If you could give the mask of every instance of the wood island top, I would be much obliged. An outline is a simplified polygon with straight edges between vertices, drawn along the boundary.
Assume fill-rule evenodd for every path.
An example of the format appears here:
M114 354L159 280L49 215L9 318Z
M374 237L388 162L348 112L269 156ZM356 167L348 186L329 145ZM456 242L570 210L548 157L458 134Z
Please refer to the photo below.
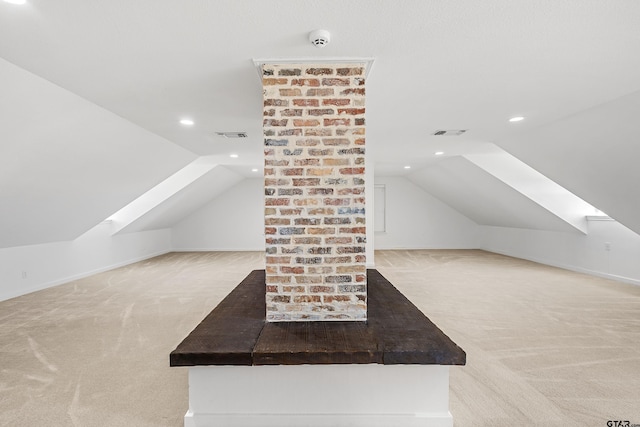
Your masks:
M367 322L359 321L265 322L265 270L253 270L170 354L170 366L233 365L364 364L414 364L465 365L467 355L399 291L375 269L368 269L367 274L368 304L368 318Z

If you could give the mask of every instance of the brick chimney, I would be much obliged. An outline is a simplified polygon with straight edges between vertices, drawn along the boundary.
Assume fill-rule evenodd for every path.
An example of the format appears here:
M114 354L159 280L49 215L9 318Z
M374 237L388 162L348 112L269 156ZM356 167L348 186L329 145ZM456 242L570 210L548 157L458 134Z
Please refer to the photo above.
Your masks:
M366 321L367 315L365 193L365 77L365 64L297 64L264 64L262 68L264 101L265 205L266 267L266 318L267 322L288 321Z

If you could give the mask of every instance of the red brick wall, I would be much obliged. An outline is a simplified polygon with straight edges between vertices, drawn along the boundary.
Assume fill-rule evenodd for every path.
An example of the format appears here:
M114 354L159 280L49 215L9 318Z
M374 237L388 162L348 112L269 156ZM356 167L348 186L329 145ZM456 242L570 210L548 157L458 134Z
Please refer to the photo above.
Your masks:
M267 321L366 321L366 270L365 247L366 240L364 175L365 167L365 93L364 64L338 65L270 65L263 65L265 182L266 286Z

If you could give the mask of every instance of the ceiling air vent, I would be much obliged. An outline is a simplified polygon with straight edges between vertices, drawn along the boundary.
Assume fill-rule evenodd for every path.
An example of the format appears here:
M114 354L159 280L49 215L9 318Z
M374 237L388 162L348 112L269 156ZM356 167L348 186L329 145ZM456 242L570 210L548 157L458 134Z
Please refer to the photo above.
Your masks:
M432 135L437 136L458 136L463 134L468 130L438 130Z
M246 132L216 132L217 135L226 138L247 138L248 136Z

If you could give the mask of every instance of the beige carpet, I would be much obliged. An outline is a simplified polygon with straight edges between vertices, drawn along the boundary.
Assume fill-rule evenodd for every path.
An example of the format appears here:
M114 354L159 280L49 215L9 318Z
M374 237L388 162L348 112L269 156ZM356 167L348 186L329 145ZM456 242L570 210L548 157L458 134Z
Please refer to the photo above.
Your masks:
M376 267L445 332L467 351L468 366L451 368L451 408L456 426L607 426L607 420L629 420L640 425L640 287L605 280L480 251L423 250L419 251L377 251ZM187 369L168 367L168 354L185 336L251 269L263 268L263 254L255 252L228 252L220 253L173 253L0 303L0 426L180 426L187 406Z

